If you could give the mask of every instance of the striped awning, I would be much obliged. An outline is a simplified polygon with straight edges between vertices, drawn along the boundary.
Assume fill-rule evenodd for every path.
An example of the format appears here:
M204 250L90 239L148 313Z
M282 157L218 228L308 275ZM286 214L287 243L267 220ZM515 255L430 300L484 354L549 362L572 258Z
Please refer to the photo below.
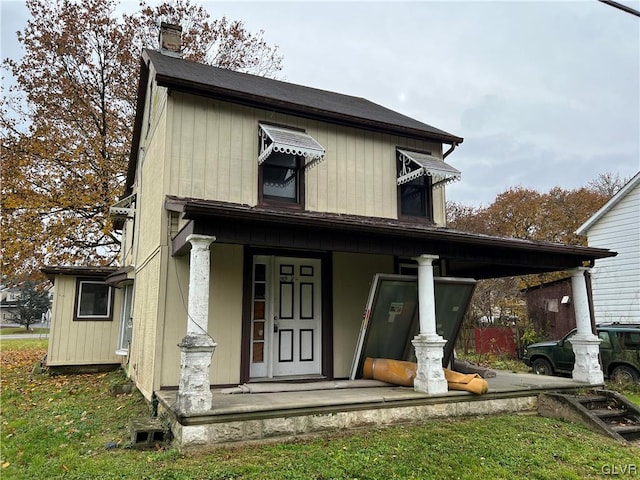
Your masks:
M398 159L402 165L397 180L397 184L401 185L409 182L424 175L431 176L433 181L432 187L441 187L451 182L457 181L461 179L461 172L455 168L438 158L425 153L404 150L398 148Z
M305 168L310 168L325 159L325 149L313 137L302 131L262 124L259 124L261 143L260 153L258 159L258 164L261 165L269 156L273 151L277 152L301 156L305 157L306 161Z

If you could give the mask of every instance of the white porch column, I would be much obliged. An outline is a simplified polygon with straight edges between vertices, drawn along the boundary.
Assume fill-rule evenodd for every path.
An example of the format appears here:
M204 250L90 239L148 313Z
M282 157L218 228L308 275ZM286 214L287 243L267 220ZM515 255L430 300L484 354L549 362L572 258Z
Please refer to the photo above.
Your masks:
M571 271L573 301L576 319L577 328L577 332L571 339L572 346L575 356L575 362L572 374L573 379L595 385L604 383L604 379L599 360L599 345L601 341L597 336L593 334L591 322L586 280L585 273L588 269L584 267L578 267Z
M442 365L443 355L443 348L446 343L445 339L437 334L436 327L434 278L433 271L433 262L439 256L423 254L416 258L418 265L418 294L420 333L412 340L417 360L417 370L414 382L414 390L420 392L431 394L438 394L447 392L448 388Z
M212 397L210 389L209 369L216 344L213 339L208 333L208 313L210 269L210 245L216 237L192 234L187 237L187 241L192 244L190 255L189 293L187 311L187 334L178 345L181 351L180 376L176 407L177 411L184 415L204 413L210 410Z

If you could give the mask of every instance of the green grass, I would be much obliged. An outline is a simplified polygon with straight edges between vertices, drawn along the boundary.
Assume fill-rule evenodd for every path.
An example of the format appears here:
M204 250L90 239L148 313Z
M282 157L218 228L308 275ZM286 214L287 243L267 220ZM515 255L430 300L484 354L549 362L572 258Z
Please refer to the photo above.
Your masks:
M109 394L110 386L126 380L120 372L85 375L31 375L32 366L45 352L46 343L38 341L2 341L0 475L1 479L116 479L125 478L148 479L409 479L451 478L472 479L518 479L522 478L563 479L601 478L610 466L639 465L640 448L618 443L575 424L533 416L507 415L432 421L420 426L403 425L382 429L359 430L283 443L218 449L206 454L184 456L174 448L140 451L129 449L126 425L130 417L148 415L149 407L138 393L114 397ZM119 444L117 448L107 449L110 442Z
M19 326L15 327L4 327L0 328L0 336L4 335L23 334L32 334L36 335L41 334L48 334L51 330L47 328L33 328L28 331L23 327Z

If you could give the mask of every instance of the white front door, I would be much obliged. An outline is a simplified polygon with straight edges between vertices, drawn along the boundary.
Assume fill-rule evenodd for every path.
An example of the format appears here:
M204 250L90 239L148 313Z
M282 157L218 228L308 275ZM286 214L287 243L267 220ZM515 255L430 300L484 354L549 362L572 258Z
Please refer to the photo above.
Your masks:
M254 260L254 289L251 367L251 378L305 375L320 375L322 362L321 341L321 261L317 259L256 256ZM259 298L264 291L264 302Z

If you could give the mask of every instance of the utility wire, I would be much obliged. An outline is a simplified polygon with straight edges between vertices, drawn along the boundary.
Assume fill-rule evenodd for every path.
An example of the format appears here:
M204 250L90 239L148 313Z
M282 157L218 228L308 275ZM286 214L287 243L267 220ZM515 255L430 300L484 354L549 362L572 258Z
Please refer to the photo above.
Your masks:
M621 10L636 16L640 18L640 11L634 9L618 2L610 0L597 0L600 2Z

